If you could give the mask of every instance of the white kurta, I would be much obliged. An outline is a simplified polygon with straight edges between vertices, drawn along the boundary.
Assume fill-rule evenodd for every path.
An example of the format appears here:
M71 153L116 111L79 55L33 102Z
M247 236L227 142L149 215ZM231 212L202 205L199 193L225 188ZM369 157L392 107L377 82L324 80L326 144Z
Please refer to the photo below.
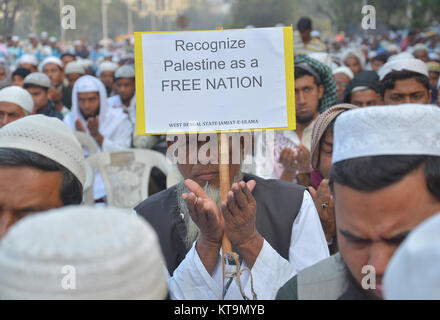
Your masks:
M127 115L121 109L110 108L107 102L107 98L104 86L100 80L90 76L82 76L75 84L72 94L72 111L65 116L63 121L74 131L76 131L76 120L79 118L82 122L84 127L87 128L87 125L80 112L77 95L77 85L81 83L81 79L88 77L86 80L90 81L94 81L99 88L100 100L101 102L99 116L99 133L104 137L102 145L99 149L100 152L108 152L127 149L130 148L132 139L133 126ZM106 195L104 183L101 176L95 169L94 196L95 199L100 199ZM89 134L87 129L87 134Z
M301 208L293 224L289 253L289 262L280 256L269 244L266 240L251 271L253 277L254 287L258 300L270 300L275 299L278 290L299 271L329 257L329 251L319 217L312 199L309 193L305 191ZM185 258L174 272L173 276L168 278L168 282L171 298L178 300L222 300L222 274L221 251L216 265L211 275L206 271L201 260L196 251L195 244L187 254ZM241 301L242 297L236 280L234 279L224 299ZM245 271L240 278L245 294L252 299L251 284L249 273ZM243 261L242 268L247 266Z

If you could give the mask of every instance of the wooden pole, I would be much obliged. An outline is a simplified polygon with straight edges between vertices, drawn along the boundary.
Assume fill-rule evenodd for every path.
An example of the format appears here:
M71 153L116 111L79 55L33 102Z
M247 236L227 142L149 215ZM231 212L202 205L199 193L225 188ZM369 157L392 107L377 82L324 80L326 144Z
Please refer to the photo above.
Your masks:
M231 185L230 185L229 162L229 146L228 135L224 133L218 133L219 151L219 176L221 199L222 202L227 200L227 193L229 192ZM232 252L232 245L225 232L222 239L222 255L223 277L223 291L224 293L225 279L225 269L226 267L225 262L225 258L228 253Z

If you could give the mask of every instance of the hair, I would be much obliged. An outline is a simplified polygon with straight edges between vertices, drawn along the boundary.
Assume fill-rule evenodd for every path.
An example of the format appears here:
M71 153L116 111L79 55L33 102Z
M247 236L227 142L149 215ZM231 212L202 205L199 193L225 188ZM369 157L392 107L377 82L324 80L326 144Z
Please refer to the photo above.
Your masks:
M382 53L380 54L379 54L371 59L371 61L375 61L376 60L380 61L384 63L387 63L389 56L387 53Z
M17 75L24 79L25 77L31 73L31 71L25 68L18 68L13 72L12 77L17 76Z
M48 89L50 89L42 86L41 86L33 84L25 83L24 85L24 89L30 89L34 88L38 89L42 89L47 92L48 92Z
M31 167L42 171L57 172L61 172L63 176L63 179L60 190L60 195L64 206L70 205L81 204L83 197L83 187L79 180L70 171L60 164L42 155L30 151L10 148L0 148L0 167Z
M307 76L312 76L314 79L314 83L319 87L322 83L321 79L317 78L316 76L305 70L301 68L295 68L294 75L294 79L296 80L304 76L309 75Z
M395 88L395 82L399 80L404 80L414 78L418 82L422 84L429 92L430 88L429 81L429 77L419 73L407 70L403 70L401 71L393 71L385 76L385 77L380 83L380 94L384 99L385 91L387 90L391 90Z
M429 192L440 202L440 156L412 155L384 155L382 156L375 156L344 160L333 164L330 173L330 180L329 182L332 192L334 183L347 186L355 190L368 192L382 189L400 181L406 176L415 170L424 166L424 172Z
M312 28L312 20L308 17L301 17L297 24L297 29L302 32L303 31L311 30Z

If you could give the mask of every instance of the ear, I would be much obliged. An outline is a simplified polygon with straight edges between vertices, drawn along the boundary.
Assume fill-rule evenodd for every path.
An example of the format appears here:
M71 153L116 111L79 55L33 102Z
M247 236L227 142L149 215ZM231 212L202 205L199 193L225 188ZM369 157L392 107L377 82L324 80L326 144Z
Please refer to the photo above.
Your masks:
M318 90L318 95L319 99L322 99L323 95L324 95L325 89L324 85L320 84L322 85L319 85Z

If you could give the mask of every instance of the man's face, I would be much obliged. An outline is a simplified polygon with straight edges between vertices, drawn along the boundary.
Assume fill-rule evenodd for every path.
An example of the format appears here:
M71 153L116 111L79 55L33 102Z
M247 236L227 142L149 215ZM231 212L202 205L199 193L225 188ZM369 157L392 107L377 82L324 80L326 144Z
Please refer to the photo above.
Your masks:
M429 62L429 56L427 51L423 50L418 50L413 53L413 54L416 59L419 59L426 63Z
M347 67L350 68L354 75L358 74L361 70L361 65L359 61L356 57L350 56L344 62Z
M72 87L72 89L75 83L82 75L83 74L76 73L72 73L67 75L66 76L69 82L70 87Z
M46 107L48 104L48 92L42 88L27 88L26 90L31 94L34 104L34 113L39 110Z
M23 64L20 64L20 68L23 68L28 70L32 72L32 73L34 72L38 72L37 67L32 64L25 63L21 63Z
M309 122L316 118L318 111L319 102L322 97L324 93L324 88L322 85L318 86L315 83L313 76L305 75L300 78L295 80L295 91L296 113L296 119L298 123L304 124Z
M363 266L374 266L376 279L376 290L367 290L371 294L382 299L382 280L385 269L392 255L408 233L424 220L440 210L440 202L428 191L423 169L419 168L405 177L400 181L380 190L369 192L360 191L335 183L334 188L335 211L338 245L342 256L349 270L360 286L366 273L362 273Z
M13 80L13 84L14 86L18 86L22 88L24 87L24 78L20 77L22 76L16 75L15 75L12 80Z
M299 31L301 38L304 43L309 42L311 40L311 36L310 35L312 30L302 30L304 31Z
M334 75L333 76L336 83L337 89L337 95L339 100L342 101L346 87L347 87L350 81L350 79L346 74L342 73L338 73Z
M325 134L324 135L321 140L319 156L319 160L318 169L321 174L324 178L325 179L329 179L329 172L331 168L332 164L333 141L333 134L330 130L326 130Z
M439 72L436 72L430 71L429 74L430 83L431 87L436 88L439 80L440 74Z
M7 77L6 71L5 71L4 67L0 67L0 80L5 80Z
M63 178L61 172L48 172L28 167L0 167L0 239L4 236L9 228L18 220L30 214L55 208L62 207L63 204L60 193Z
M382 100L380 96L374 90L370 89L367 90L357 91L351 94L351 104L355 105L359 107L376 106L380 105L382 104Z
M62 70L59 66L55 64L49 63L44 66L43 71L46 75L50 78L52 86L57 87L61 85L64 79L64 74Z
M67 64L71 62L76 60L76 58L72 56L68 55L66 55L61 58L61 59L63 63L63 68L65 68Z
M127 101L131 100L135 93L135 80L130 78L122 78L117 80L116 79L115 87L116 91L120 96L123 101Z
M90 117L94 117L98 115L100 110L100 100L99 93L97 92L85 92L83 93L78 93L78 102L80 110L82 114L86 120Z
M190 179L198 183L203 188L208 183L212 188L217 189L219 188L219 165L210 163L206 164L199 163L201 156L199 152L203 153L202 156L210 157L211 156L210 152L214 152L215 159L218 159L218 150L201 150L201 147L208 143L204 141L197 141L197 152L198 158L197 164L190 164L190 147L196 143L190 142L189 135L186 135L185 147L186 149L186 164L177 163L180 172L185 179ZM229 153L230 151L229 168L229 174L231 183L239 173L241 165L241 160L239 164L234 164L232 157L233 157L232 144L230 144ZM238 151L242 158L244 154L243 149L243 143L240 143L240 150L233 150ZM168 148L172 143L173 142L168 142ZM191 139L196 139L194 134Z
M114 73L115 72L110 71L106 71L101 73L101 79L104 84L106 87L107 88L113 88L114 82L114 77L113 79Z
M0 102L0 128L1 128L7 124L14 121L19 119L25 117L25 114L22 108L16 104L8 102Z
M395 81L394 89L389 89L385 91L384 98L384 105L397 105L401 104L410 103L429 104L431 100L431 91L426 88L423 84L419 82L414 78L408 78L410 79L399 80Z
M373 71L378 72L378 71L384 64L384 62L380 60L376 60L378 59L371 61L371 67Z

